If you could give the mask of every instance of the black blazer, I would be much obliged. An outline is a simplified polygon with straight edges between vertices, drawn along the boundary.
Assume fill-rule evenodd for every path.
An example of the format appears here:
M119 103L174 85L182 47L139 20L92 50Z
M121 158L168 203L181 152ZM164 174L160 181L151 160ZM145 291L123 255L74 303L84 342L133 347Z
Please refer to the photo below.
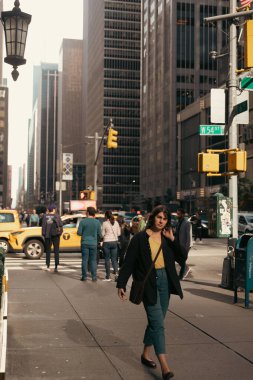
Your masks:
M142 231L133 236L128 247L125 257L123 265L120 270L117 282L117 288L121 288L126 289L126 285L131 274L136 281L143 281L152 263L151 249L148 240L149 236L146 231ZM162 235L162 250L164 258L165 268L166 269L169 281L170 293L178 295L183 299L183 295L178 275L176 271L175 262L176 261L182 266L186 259L186 253L182 247L174 240L173 242ZM146 282L144 291L143 302L149 304L155 304L157 301L156 273L155 268L153 268Z

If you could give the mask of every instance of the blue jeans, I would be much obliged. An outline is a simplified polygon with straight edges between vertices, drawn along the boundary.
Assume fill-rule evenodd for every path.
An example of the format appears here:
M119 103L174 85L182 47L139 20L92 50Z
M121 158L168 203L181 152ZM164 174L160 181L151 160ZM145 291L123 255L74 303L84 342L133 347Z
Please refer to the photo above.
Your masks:
M154 348L156 355L162 354L166 353L165 341L164 326L164 320L169 304L170 295L169 282L167 276L166 269L156 269L157 295L157 302L155 305L143 304L147 315L148 321L148 325L146 329L143 342L145 346L154 346Z
M81 243L82 259L82 278L85 279L87 278L88 262L89 260L90 266L92 279L96 279L97 275L97 246L93 246L82 244Z
M105 262L106 278L110 278L110 258L112 263L112 264L115 274L118 274L118 248L116 240L115 242L105 242L104 241L103 246L105 257Z

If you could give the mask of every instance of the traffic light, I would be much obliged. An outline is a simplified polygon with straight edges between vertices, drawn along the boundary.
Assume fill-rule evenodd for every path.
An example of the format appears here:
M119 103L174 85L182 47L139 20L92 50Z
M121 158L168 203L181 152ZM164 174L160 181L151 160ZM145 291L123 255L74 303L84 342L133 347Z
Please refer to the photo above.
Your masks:
M253 68L253 48L252 50L253 42L253 20L247 20L245 25L244 34L244 68Z
M218 173L219 171L219 154L209 153L198 153L198 172L207 173Z
M231 172L245 172L247 169L247 152L245 151L237 151L233 152L228 152L228 171Z
M117 131L110 127L108 131L107 146L107 148L117 148L118 146L117 139L118 131Z
M88 200L90 199L90 195L91 191L89 190L81 190L79 196L80 200Z

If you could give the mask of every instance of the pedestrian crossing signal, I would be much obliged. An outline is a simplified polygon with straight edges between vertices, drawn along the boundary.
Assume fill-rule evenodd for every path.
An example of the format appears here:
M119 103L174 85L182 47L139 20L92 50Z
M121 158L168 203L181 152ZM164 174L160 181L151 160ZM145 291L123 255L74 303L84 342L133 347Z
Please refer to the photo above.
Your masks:
M218 173L219 171L219 154L209 153L198 153L198 172L203 173Z
M235 152L229 152L228 157L228 171L231 172L245 172L247 169L247 152L245 151L237 151Z
M92 190L83 190L81 191L80 191L79 195L79 199L82 200L94 200L95 198L95 192Z

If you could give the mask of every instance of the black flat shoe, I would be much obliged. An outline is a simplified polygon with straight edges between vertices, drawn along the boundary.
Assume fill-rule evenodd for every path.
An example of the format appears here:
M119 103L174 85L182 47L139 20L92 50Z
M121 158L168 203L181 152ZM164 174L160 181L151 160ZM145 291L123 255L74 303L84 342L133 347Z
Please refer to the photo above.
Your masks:
M163 380L168 380L172 378L173 376L174 378L174 373L170 371L171 372L166 372L168 373L161 375L163 376Z
M154 361L150 360L144 358L142 354L141 359L141 363L150 368L156 368L156 363Z

